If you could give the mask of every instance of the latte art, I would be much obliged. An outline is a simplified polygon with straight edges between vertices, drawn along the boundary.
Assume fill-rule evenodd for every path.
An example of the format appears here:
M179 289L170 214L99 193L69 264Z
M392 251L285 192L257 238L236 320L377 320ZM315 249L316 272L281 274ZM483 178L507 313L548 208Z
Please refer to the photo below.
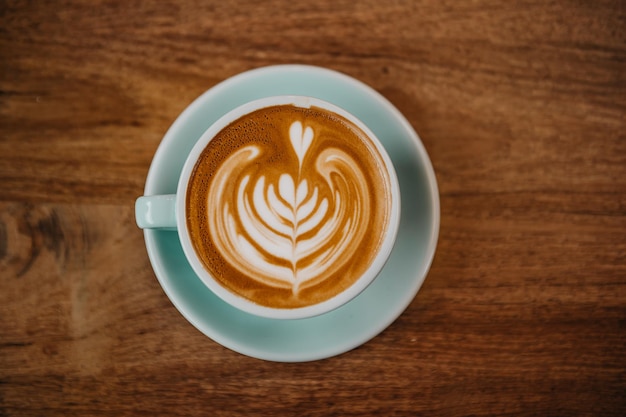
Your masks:
M200 156L189 181L186 199L187 226L195 250L205 267L218 282L230 291L259 305L280 308L297 308L322 302L346 290L366 271L378 252L390 215L390 180L381 157L375 146L363 131L343 117L319 108L302 108L290 105L279 105L261 109L240 118L221 130L209 143Z
M369 216L370 196L366 180L357 162L342 150L330 147L308 158L307 152L314 138L314 131L297 120L290 125L289 137L298 165L297 176L282 172L275 183L262 174L245 173L235 184L237 198L234 202L228 193L232 172L240 170L246 172L247 167L255 165L258 156L265 151L258 145L249 145L232 154L215 174L207 200L207 207L215 208L207 213L209 228L214 231L213 243L228 263L260 284L272 287L289 289L296 297L300 290L329 278L354 255L365 232ZM315 165L314 173L320 176L323 181L307 178L303 169L304 162Z

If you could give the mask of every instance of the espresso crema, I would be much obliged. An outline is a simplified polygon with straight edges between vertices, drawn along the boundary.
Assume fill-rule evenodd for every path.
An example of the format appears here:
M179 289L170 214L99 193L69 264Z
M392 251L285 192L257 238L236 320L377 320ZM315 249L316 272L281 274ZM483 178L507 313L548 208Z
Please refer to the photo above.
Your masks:
M186 196L186 221L193 246L204 266L214 278L230 291L259 305L277 308L295 308L309 306L329 299L350 287L368 268L380 249L391 213L390 179L381 156L371 139L358 127L344 117L318 107L304 108L288 105L277 105L257 110L238 119L220 131L209 143L200 156L190 178Z

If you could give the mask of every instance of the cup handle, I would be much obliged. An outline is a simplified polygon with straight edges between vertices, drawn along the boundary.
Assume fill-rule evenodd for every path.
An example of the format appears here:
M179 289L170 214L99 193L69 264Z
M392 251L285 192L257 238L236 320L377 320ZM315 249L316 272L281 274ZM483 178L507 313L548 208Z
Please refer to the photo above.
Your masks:
M169 195L165 195L143 196L138 198L135 203L135 216L138 227L142 229L154 229L177 230L176 217L176 194Z

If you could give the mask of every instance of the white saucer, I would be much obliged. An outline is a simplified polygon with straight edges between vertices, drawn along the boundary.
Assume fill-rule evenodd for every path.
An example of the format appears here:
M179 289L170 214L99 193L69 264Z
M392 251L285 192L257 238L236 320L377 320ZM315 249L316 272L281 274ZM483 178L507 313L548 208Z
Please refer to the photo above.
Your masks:
M216 342L239 353L264 360L294 362L322 359L343 353L363 344L384 330L408 307L420 288L430 267L437 243L439 227L439 197L433 168L419 137L398 110L377 92L357 80L337 72L317 67L294 65L282 65L262 68L246 72L220 83L203 94L182 113L166 134L155 155L146 181L145 195L176 193L178 178L187 154L204 131L223 114L248 101L273 95L308 95L331 102L347 110L365 122L383 143L395 166L400 184L402 201L400 230L391 257L374 283L349 303L325 315L299 320L274 320L253 316L231 307L212 293L194 273L185 258L176 232L145 230L144 234L150 260L160 283L168 297L185 318L203 333Z

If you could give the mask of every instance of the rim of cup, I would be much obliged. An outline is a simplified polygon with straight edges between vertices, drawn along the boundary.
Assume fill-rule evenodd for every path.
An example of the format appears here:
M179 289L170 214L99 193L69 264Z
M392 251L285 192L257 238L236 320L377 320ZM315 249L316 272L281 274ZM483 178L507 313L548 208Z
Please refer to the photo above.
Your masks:
M275 319L299 319L317 316L331 311L347 303L369 286L379 274L391 254L397 236L400 220L401 199L399 184L393 163L386 150L376 135L358 118L347 111L329 102L314 97L291 95L281 95L262 98L248 102L230 111L221 117L204 132L195 144L186 159L178 183L176 198L176 220L179 238L184 252L195 273L210 290L225 302L238 309L258 316ZM363 131L375 146L381 156L390 180L391 210L381 247L368 268L349 288L322 302L308 306L293 308L277 308L260 305L229 290L217 281L204 266L196 252L190 238L186 221L187 187L193 170L200 155L216 134L237 119L256 110L277 105L292 105L303 108L318 107L344 117L353 123Z

